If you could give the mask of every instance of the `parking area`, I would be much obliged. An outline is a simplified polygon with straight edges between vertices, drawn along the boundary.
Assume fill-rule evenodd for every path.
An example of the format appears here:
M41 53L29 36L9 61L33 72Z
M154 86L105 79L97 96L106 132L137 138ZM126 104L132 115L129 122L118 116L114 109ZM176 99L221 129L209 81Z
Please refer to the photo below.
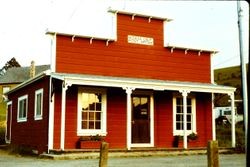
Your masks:
M164 156L138 157L114 158L109 158L108 162L108 166L111 167L155 167L153 166L162 167L207 167L207 155L179 155L177 156ZM10 154L4 150L0 150L0 167L13 167L11 166L19 167L34 167L32 166L41 167L78 167L82 166L87 167L98 167L99 159L88 159L66 160L59 160L43 159L36 157L26 156L22 156L14 154ZM221 167L245 167L246 165L245 154L221 154L219 157L219 162Z

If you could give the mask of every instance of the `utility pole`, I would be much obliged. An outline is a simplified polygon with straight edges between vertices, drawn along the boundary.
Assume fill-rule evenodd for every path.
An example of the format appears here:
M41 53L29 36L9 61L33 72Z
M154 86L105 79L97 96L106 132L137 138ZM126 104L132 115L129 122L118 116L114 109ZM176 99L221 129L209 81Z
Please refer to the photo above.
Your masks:
M247 88L247 82L246 71L246 67L243 50L242 32L242 10L240 5L240 1L238 0L237 3L238 22L239 38L239 42L241 66L241 77L242 87L243 105L244 118L245 136L245 144L246 162L246 166L250 166L249 165L247 161L248 154L247 152L248 144L247 140L248 132L248 105Z

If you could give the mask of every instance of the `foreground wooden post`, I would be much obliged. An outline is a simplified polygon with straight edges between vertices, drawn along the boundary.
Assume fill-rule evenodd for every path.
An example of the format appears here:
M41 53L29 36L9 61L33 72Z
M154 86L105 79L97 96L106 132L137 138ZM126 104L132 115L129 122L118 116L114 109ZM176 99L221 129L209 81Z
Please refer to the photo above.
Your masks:
M219 158L218 145L218 141L208 141L207 148L207 157L208 167L219 167Z
M103 142L101 143L100 152L99 167L107 167L108 155L108 150L109 144L105 142Z

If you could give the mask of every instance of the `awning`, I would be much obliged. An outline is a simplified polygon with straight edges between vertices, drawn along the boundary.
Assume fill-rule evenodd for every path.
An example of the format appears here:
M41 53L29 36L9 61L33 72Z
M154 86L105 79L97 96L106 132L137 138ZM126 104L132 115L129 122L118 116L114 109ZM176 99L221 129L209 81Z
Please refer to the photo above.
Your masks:
M56 78L57 79L62 80L68 84L69 85L86 85L93 86L116 87L125 88L130 87L136 89L142 89L159 90L163 91L164 90L187 90L191 92L217 93L228 94L234 93L233 92L237 89L229 86L225 86L207 83L190 82L170 81L165 80L149 79L127 78L129 77L114 77L108 76L90 75L79 74L57 73L51 73L52 78Z

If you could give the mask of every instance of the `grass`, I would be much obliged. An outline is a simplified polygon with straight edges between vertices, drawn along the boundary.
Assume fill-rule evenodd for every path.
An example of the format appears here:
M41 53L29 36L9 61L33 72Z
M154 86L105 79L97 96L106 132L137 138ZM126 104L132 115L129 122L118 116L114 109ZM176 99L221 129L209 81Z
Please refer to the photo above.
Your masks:
M225 124L217 125L216 128L216 136L218 141L219 147L231 147L231 124L229 123ZM245 139L244 124L242 120L241 122L237 123L235 127L236 135L236 149L240 151L244 151L245 147Z

